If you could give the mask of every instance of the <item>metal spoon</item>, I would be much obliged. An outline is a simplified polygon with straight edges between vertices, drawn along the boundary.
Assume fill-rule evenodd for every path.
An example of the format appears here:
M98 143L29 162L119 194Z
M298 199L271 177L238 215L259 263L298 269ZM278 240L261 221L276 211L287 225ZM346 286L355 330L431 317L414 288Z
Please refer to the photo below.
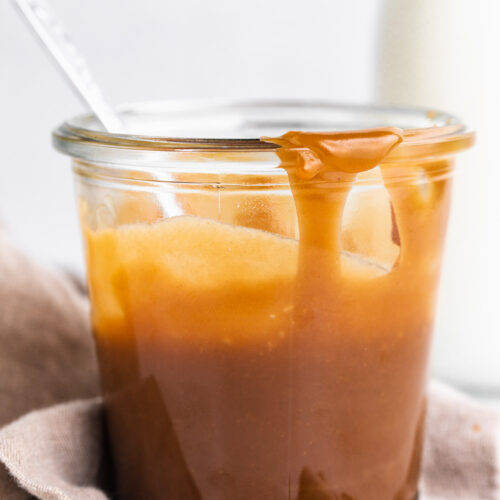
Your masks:
M100 89L94 80L85 61L67 35L61 23L52 13L47 3L42 0L12 0L53 58L82 101L91 109L102 124L106 131L116 133L125 133L126 129L122 121L102 96Z

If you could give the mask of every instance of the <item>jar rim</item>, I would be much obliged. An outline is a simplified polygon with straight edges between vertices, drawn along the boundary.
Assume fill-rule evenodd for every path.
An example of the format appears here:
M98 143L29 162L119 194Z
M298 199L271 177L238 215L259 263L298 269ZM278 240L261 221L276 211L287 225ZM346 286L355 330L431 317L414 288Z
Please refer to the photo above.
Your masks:
M392 126L403 129L403 141L391 153L384 162L423 157L450 155L468 148L474 143L475 134L453 115L429 109L375 105L343 104L330 101L307 100L187 100L143 102L127 104L118 107L117 112L131 132L116 134L104 131L94 114L79 115L65 122L53 131L53 144L57 150L73 157L89 161L105 161L109 163L137 162L142 160L160 162L171 152L275 152L279 146L260 140L261 136L277 136L290 130L335 131L340 130L356 130ZM200 122L205 124L204 132L189 133L186 127L189 122L198 127ZM231 130L230 134L222 132L221 127Z

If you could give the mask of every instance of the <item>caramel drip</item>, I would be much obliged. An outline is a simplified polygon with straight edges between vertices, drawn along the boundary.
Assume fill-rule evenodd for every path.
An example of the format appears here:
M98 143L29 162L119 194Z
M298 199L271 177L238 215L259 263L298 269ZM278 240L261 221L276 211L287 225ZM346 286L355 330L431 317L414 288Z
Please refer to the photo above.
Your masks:
M327 275L334 284L340 273L341 247L340 239L343 212L349 194L358 174L380 166L385 186L391 198L395 234L401 247L401 254L396 268L401 272L407 271L413 274L425 271L426 263L434 258L440 247L446 223L445 217L440 224L428 224L429 218L440 198L449 198L450 179L428 182L439 161L416 165L411 162L396 166L386 166L382 164L384 159L403 139L403 130L392 127L365 130L327 133L291 131L278 138L263 138L263 140L281 146L277 153L281 161L281 166L287 171L295 203L300 233L300 257L299 274L307 276L309 281L321 270L319 280L324 284ZM399 185L404 181L404 189Z
M300 234L298 282L306 281L309 288L324 291L326 285L335 285L340 275L341 247L340 237L341 233L342 217L347 198L358 173L370 170L380 164L390 151L402 141L402 130L390 127L351 132L318 133L291 131L281 137L262 139L281 146L277 153L281 161L281 166L287 171L295 203Z

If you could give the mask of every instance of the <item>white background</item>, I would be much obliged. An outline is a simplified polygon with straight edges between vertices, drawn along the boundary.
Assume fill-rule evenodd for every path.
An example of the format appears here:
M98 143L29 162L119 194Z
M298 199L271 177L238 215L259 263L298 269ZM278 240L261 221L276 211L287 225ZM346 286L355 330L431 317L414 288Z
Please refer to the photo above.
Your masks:
M113 103L153 99L215 97L315 97L347 101L370 101L373 97L378 14L380 5L378 0L222 0L182 0L52 0L51 4L91 67L107 98ZM84 110L15 11L11 1L1 0L0 5L0 134L1 138L0 175L0 215L22 247L42 261L83 269L69 161L51 148L50 131L67 117Z

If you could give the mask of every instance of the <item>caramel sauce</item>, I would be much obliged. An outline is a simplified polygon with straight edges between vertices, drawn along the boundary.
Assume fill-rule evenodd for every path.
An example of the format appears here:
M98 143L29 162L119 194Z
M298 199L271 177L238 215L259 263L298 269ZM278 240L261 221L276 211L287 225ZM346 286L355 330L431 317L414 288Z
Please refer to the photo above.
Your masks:
M450 178L433 172L450 168L449 160L386 165L382 161L403 139L399 129L386 128L356 132L322 133L290 132L279 138L265 139L281 146L277 153L288 176L294 204L266 200L266 195L231 195L225 212L220 210L220 194L206 190L179 193L178 201L187 215L96 230L84 224L94 324L120 499L181 500L408 500L416 496L425 408L425 378L438 275L449 202ZM384 267L371 259L370 211L363 212L358 241L343 228L343 215L357 177L379 166L388 199L387 256L397 247L399 255ZM289 212L295 206L299 237L295 240ZM148 214L157 214L154 207L142 209Z

